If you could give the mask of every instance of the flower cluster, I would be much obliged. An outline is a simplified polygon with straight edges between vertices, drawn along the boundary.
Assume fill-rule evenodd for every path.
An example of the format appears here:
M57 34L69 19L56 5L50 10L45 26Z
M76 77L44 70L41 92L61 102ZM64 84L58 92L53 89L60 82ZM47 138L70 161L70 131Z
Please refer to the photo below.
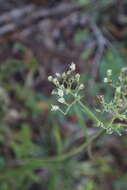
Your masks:
M51 111L56 111L58 110L62 112L63 114L67 114L73 104L77 102L76 101L80 99L81 97L79 93L80 91L84 89L84 85L82 84L80 84L80 74L78 73L75 74L76 66L74 63L72 63L67 71L68 72L61 73L57 73L56 72L55 77L49 76L48 79L51 82L56 86L56 89L52 91L52 94L57 96L58 97L57 99L58 103L64 104L66 107L66 111L63 111L60 107L59 105L52 105ZM72 102L68 102L67 99L67 95L71 95L73 97L73 101Z
M112 99L108 102L105 101L104 96L99 96L99 99L102 106L102 109L98 111L101 112L106 112L110 115L111 121L109 125L108 126L108 130L110 130L110 133L116 132L120 135L121 134L120 132L123 128L120 126L126 126L127 120L127 67L123 68L122 67L120 74L116 83L114 84L111 78L112 74L112 71L110 70L107 71L107 76L108 77L104 78L104 82L109 84L112 88L113 87L114 94Z
M66 115L72 106L73 105L78 102L84 112L95 122L96 122L96 126L98 126L106 130L108 134L112 134L113 132L117 132L120 136L121 134L121 129L122 129L127 126L127 67L122 69L118 78L118 80L115 84L112 79L112 70L107 70L106 76L104 79L104 83L106 83L113 87L113 91L114 93L112 98L109 102L105 101L105 99L103 95L99 96L99 100L101 104L102 109L95 110L101 113L107 113L107 114L110 119L108 120L103 118L103 122L98 118L94 114L91 110L80 101L82 97L81 98L80 92L83 88L84 90L84 85L80 83L80 75L79 73L75 73L76 67L74 63L72 63L67 71L61 74L56 72L55 77L50 76L49 75L48 80L54 84L56 88L52 92L52 94L57 96L57 104L52 106L51 110L54 111L59 111Z

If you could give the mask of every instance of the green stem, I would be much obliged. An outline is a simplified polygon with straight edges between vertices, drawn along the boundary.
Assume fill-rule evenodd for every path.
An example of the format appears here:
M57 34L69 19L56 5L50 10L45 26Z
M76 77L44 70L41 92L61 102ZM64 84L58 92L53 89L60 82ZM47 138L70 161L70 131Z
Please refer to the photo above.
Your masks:
M79 153L86 150L87 147L95 140L104 133L105 130L104 129L100 129L100 130L96 132L93 136L89 137L87 141L80 146L71 150L70 152L64 153L58 156L49 157L42 159L38 159L34 158L26 160L19 164L20 167L18 168L16 168L5 173L7 174L3 175L5 174L0 175L0 179L2 178L6 178L6 176L16 176L22 174L23 172L27 172L28 170L32 170L36 169L36 168L44 165L53 163L57 162L61 162L66 160Z
M78 102L83 109L82 110L87 116L93 120L98 124L102 123L95 115L94 113L93 115L93 111L92 113L88 107L87 107L79 100Z
M95 139L103 134L105 130L104 129L100 129L97 133L89 138L88 139L88 140L79 147L77 148L75 148L69 152L61 154L60 156L56 156L51 158L46 158L41 160L41 164L43 162L58 162L63 161L67 159L68 159L76 154L81 152L91 144ZM81 106L82 107L84 112L93 120L98 124L99 123L103 123L86 107L79 99L78 102ZM33 160L32 158L31 162Z
M53 158L48 158L41 161L48 162L56 162L63 161L67 159L68 159L76 154L81 152L86 148L96 139L103 134L105 130L103 129L98 130L100 131L96 131L98 132L94 134L96 135L94 135L89 138L88 139L87 141L80 146L71 150L70 152L62 154L63 155L52 157Z
M119 127L117 126L122 127L127 127L127 124L125 123L115 123L111 124L115 127Z

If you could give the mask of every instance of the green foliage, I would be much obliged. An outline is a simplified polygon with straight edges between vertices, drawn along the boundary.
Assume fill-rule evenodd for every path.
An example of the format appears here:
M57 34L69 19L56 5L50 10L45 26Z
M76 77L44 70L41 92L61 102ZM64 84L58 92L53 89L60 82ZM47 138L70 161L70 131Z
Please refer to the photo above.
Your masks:
M9 189L10 186L13 189L27 189L31 182L34 181L40 183L40 179L34 172L34 168L38 168L39 158L43 153L40 145L35 144L32 140L32 132L29 125L27 123L23 123L19 125L20 131L9 134L11 135L11 139L7 142L7 146L12 149L17 161L30 160L31 157L36 158L33 163L29 162L25 165L17 169L6 169L4 173L0 177L1 181L2 181L0 189ZM72 181L76 178L83 174L88 175L96 175L96 171L92 167L91 163L81 164L75 163L71 162L60 163L49 166L51 173L49 179L49 189L56 189L63 184L63 189L71 189L73 185ZM38 100L41 101L36 96L32 90L26 88L22 85L15 84L13 88L15 91L19 101L21 101L25 106L21 113L24 118L25 118L29 115L27 109L32 111L32 115L36 120L36 117L42 113L43 109L38 108ZM54 123L54 127L52 131L55 141L56 147L56 151L58 155L62 154L63 148L63 143L58 125ZM94 181L88 180L86 183L79 186L79 189L92 189L96 186ZM84 135L87 136L86 130L83 125L83 121L82 119L83 115L79 111L79 107L76 111L76 106L75 110L78 117L83 130L84 130ZM5 168L5 158L1 155L0 163L1 169ZM7 135L9 128L1 126L1 132ZM108 166L104 166L100 168L100 172L105 172L107 167ZM1 143L5 143L6 140L2 134L1 137ZM89 115L96 120L92 114L87 110L88 115ZM59 96L63 95L62 92L59 91ZM18 182L18 184L15 184L15 178ZM71 84L71 86L69 82L70 89L73 82ZM66 180L66 184L62 183ZM69 178L65 177L69 175ZM72 79L75 81L75 78ZM5 182L7 179L7 183ZM76 89L75 92L76 94ZM24 113L25 110L25 115Z
M78 0L81 5L85 6L89 4L90 3L89 0Z
M51 101L41 92L36 91L31 85L34 79L34 75L37 71L38 65L35 58L31 56L31 64L27 64L22 60L12 60L2 65L0 79L0 99L1 103L0 118L0 144L1 148L0 155L0 189L3 190L21 190L19 189L27 190L35 183L39 184L41 189L51 189L55 190L59 189L68 190L74 189L89 190L94 190L103 189L103 184L98 184L96 179L100 180L101 176L105 176L109 175L114 176L119 173L119 169L112 167L112 162L114 162L114 158L107 155L102 156L94 155L87 150L95 138L89 134L89 129L94 130L98 120L94 115L96 112L91 113L91 109L89 110L81 104L73 107L69 107L70 112L69 116L65 118L58 111L56 115L51 113L48 108ZM114 65L115 56L112 56L112 52L108 52L102 62L100 70L100 80L102 81L106 74L107 68L112 69L112 79L115 83L118 77L119 71L123 66L123 62L119 56L116 60L116 68ZM76 93L79 87L82 89L78 79L79 75L73 75L75 76L68 75L70 80L69 80L67 85L72 93L67 99L67 94L65 94L65 98L72 103L74 99L83 95L85 91ZM93 88L93 95L96 94L96 87L98 92L103 87L105 90L106 97L110 97L106 101L112 98L112 93L107 94L109 89L107 84L98 83L97 86ZM116 188L126 189L125 178L115 178L113 185ZM106 143L107 136L105 135L96 146L100 149L104 147ZM71 123L76 130L75 134L65 130L70 126L69 120L70 118L72 119ZM21 73L23 76L24 82L15 80L15 72ZM74 82L79 83L73 90L72 87ZM57 91L57 97L62 95L62 91ZM10 95L13 91L14 96L12 99ZM81 76L82 80L86 80L85 76ZM99 133L96 137L101 136L102 133ZM99 118L103 118L99 112ZM96 123L89 123L93 120ZM80 128L76 129L79 123ZM69 78L64 76L64 80ZM77 132L81 130L81 135ZM63 106L59 101L59 105ZM85 157L83 155L86 150ZM67 87L64 90L67 91ZM83 109L86 112L82 112ZM90 117L90 120L86 119ZM79 100L77 99L77 104Z
M31 132L28 126L29 125L24 124L21 126L21 130L20 135L17 135L13 140L11 144L12 147L15 154L17 158L17 159L21 159L26 157L26 158L32 155L36 155L38 151L38 147L31 141Z

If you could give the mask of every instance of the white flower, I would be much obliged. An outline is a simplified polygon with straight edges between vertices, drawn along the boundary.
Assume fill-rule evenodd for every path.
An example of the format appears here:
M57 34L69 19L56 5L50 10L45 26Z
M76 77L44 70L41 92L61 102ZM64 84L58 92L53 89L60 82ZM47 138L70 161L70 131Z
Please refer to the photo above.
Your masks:
M80 84L79 89L80 90L84 89L84 84Z
M53 82L55 85L59 85L59 82L56 77L55 79L54 77Z
M53 95L57 95L57 93L54 89L51 93Z
M59 77L60 77L60 73L56 73L56 76Z
M75 77L78 82L80 78L80 74L78 72L75 76Z
M71 70L68 70L67 73L67 75L70 75L71 74Z
M104 83L108 83L108 78L105 77L104 79Z
M63 71L62 78L65 78L66 77L66 73L64 72Z
M48 80L51 81L52 81L53 77L52 76L48 76Z
M76 67L74 63L72 62L71 66L70 64L70 69L71 71L75 71Z
M112 75L112 71L113 70L109 69L107 71L107 76L111 76Z
M59 110L59 106L55 105L52 105L51 111L55 111Z
M65 102L64 98L60 98L59 97L58 102L62 103L66 103Z
M58 89L58 95L61 97L63 97L64 93L62 89Z
M120 94L121 90L121 87L120 86L116 88L116 93L119 94Z
M64 89L64 85L63 84L60 86L63 90Z

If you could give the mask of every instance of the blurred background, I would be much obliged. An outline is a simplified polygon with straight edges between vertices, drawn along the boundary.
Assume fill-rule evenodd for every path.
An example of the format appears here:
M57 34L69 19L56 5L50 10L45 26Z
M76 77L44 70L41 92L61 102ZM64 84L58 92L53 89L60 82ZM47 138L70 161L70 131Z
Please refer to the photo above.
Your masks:
M126 65L127 59L127 0L22 0L0 0L0 190L73 190L127 190L127 139L125 133L120 137L115 134L111 135L103 135L90 147L80 153L73 156L69 159L50 163L43 162L44 158L61 155L81 145L98 130L91 120L84 115L77 106L72 108L69 114L65 117L58 112L54 113L50 111L51 104L55 103L55 98L51 95L51 91L55 87L46 80L49 75L53 75L57 72L62 72L67 70L72 61L76 64L77 72L81 73L81 80L85 85L85 89L83 92L83 100L93 111L100 106L96 96L103 93L108 101L112 97L113 91L102 81L106 74L107 69L112 69L114 80L118 75L121 68ZM100 117L100 113L96 113Z

